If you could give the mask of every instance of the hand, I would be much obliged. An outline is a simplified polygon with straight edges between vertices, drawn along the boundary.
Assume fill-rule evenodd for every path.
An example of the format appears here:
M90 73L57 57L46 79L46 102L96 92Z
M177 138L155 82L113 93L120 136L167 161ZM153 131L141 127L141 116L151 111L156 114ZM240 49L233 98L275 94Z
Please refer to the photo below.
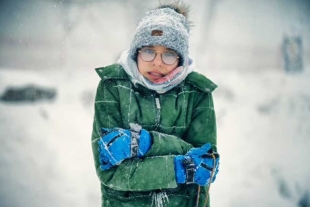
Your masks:
M176 179L177 183L187 183L185 184L195 183L199 185L204 186L214 181L218 172L219 164L219 154L215 152L212 152L211 145L212 144L208 143L199 148L193 148L185 155L179 155L175 157L175 167ZM212 175L212 180L210 179Z
M210 183L214 182L215 179L219 169L219 154L211 149L211 145L212 144L208 143L199 148L194 148L189 151L186 155L190 157L192 159L184 161L186 166L186 162L187 163L191 164L193 160L196 167L195 176L191 178L187 177L188 181L187 182L197 183L199 185L203 185L201 186L207 185ZM212 181L211 179L210 181L211 177L212 175Z
M149 149L151 145L151 138L149 132L143 129L138 125L131 125L132 130L127 130L120 128L115 128L111 129L107 128L101 128L102 134L102 138L98 141L99 149L99 156L100 166L102 170L106 170L116 165L118 165L124 160L128 158L135 157L135 156L140 157L144 156Z
M125 159L130 157L130 146L131 134L129 130L125 130L120 128L109 129L107 128L103 128L101 129L102 133L102 137L101 137L98 142L99 148L99 160L101 165L100 166L102 170L106 170L109 169L114 166L119 164Z

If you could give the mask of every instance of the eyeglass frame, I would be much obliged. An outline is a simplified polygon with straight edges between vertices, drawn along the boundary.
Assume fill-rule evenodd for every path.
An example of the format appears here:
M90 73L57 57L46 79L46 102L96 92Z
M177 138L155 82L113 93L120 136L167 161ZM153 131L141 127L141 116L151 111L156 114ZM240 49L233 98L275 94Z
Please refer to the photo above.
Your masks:
M161 53L161 59L164 64L168 65L172 65L176 63L180 57L177 53L172 50L168 51L171 52L172 52L176 54L176 59L174 63L170 64L165 63L163 59L162 54L169 52L167 51L163 52L157 51L154 49L150 47L144 47L138 50L138 51L140 55L142 60L146 62L150 62L154 61L154 60L159 52L160 55ZM141 50L144 49L144 48L152 50L155 52L155 55L153 59L149 61L143 59L141 54Z

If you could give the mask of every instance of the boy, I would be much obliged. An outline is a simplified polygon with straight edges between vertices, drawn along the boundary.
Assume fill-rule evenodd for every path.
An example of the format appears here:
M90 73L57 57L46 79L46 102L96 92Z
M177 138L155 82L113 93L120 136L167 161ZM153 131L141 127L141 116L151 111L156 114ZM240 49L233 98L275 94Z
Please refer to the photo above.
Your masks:
M165 5L153 10L148 11L138 24L130 49L122 54L117 64L96 70L101 79L97 91L95 103L95 113L92 137L92 144L97 174L101 182L102 200L102 207L138 207L142 206L175 207L209 206L208 190L210 185L214 180L218 171L219 159L216 147L216 126L212 95L216 85L204 76L193 71L194 67L193 60L188 56L189 23L187 19L188 8L181 4Z

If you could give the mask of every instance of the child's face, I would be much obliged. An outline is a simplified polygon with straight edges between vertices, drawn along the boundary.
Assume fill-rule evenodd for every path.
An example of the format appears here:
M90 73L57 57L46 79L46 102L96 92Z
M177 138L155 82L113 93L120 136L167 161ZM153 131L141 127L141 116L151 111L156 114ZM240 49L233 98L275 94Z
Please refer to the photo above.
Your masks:
M141 55L141 49L138 55L137 62L138 68L141 74L150 81L153 82L165 76L175 69L178 65L179 61L179 59L177 55L174 51L167 48L163 46L148 46L147 48L155 50L157 52L155 57L154 59L150 61L146 61L142 59ZM170 64L169 65L164 63L162 59L162 53L166 53L165 55ZM176 57L173 56L175 55Z

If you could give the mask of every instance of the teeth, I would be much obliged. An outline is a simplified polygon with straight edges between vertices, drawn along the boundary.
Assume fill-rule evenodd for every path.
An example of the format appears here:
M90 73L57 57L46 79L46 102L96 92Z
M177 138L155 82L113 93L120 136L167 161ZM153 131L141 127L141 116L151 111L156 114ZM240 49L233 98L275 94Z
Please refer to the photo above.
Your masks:
M154 73L150 72L150 74L155 76L162 77L162 75L157 73Z

